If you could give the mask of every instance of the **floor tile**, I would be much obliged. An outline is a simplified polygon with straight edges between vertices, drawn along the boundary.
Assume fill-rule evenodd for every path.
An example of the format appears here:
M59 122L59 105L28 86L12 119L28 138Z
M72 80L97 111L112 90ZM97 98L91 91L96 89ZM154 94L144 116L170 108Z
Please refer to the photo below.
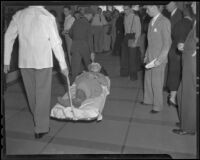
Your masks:
M179 121L177 114L177 110L174 108L169 108L168 106L164 106L164 109L160 112L156 114L151 114L150 112L152 108L152 106L148 105L144 105L137 103L136 106L133 116L134 118L143 119L148 119L161 121L174 122L174 124Z
M196 152L196 136L182 136L174 134L172 132L173 127L162 126L147 124L132 123L131 126L126 143L126 146L130 146L143 148L147 148L157 150L172 152L176 151L177 152L182 153L195 154Z
M10 119L5 122L5 124L6 130L13 131L18 131L28 133L33 133L34 131L34 124L32 116L30 112L20 112L14 116Z
M120 152L108 151L97 149L95 149L91 147L90 149L88 146L88 148L84 146L83 147L79 146L81 147L70 146L69 144L58 145L60 144L54 144L52 143L48 145L41 153L42 154L117 154ZM66 143L68 143L67 141ZM67 155L66 156L67 158Z
M6 109L5 112L5 120L7 120L11 118L20 112L22 112L20 110L16 110Z
M40 142L33 140L32 141L30 140L17 139L7 138L6 141L6 154L9 155L28 155L39 154L41 150L42 150L44 146L45 148L46 143Z
M126 122L117 122L109 120L105 120L105 119L99 123L94 122L90 123L68 123L56 136L56 137L71 138L83 140L98 142L104 143L119 144L123 144L124 138L128 125L128 123Z
M134 102L126 101L115 100L113 101L112 99L112 101L108 99L106 102L103 112L104 115L109 115L121 117L128 117L128 119L131 115L131 111L133 110L134 106Z
M28 104L26 97L27 96L23 93L20 93L12 92L10 93L6 93L4 96L5 108L7 109L20 110L26 108L26 107Z
M109 94L108 98L114 98L123 99L132 100L134 99L135 101L137 94L137 89L131 89L117 88L111 88L110 95Z

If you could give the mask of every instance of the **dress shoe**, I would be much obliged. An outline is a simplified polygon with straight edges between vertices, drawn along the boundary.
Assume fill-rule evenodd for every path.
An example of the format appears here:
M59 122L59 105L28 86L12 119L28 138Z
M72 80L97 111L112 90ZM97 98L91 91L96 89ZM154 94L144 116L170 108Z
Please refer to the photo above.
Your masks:
M195 132L187 131L185 131L181 129L173 129L173 131L172 129L173 133L181 135L195 135Z
M151 110L150 113L154 114L159 113L159 111Z
M178 127L182 126L181 125L180 122L177 122L176 125Z
M49 133L50 129L49 130L48 132L36 133L35 133L34 137L35 135L35 139L39 139L43 137L45 135Z

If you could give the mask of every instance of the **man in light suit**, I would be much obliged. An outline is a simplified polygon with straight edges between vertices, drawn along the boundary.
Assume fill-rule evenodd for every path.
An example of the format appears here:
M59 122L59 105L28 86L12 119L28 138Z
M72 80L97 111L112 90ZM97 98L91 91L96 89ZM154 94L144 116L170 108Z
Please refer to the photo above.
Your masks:
M10 63L13 44L17 36L19 37L19 60L18 64L20 69L25 87L30 108L34 118L34 125L35 137L36 139L41 138L47 133L49 132L50 124L49 115L50 111L51 97L52 69L53 65L53 58L52 49L56 58L59 62L60 67L63 74L67 77L68 75L68 70L64 55L64 52L62 46L62 42L60 38L56 24L55 17L50 13L42 6L30 6L26 8L17 12L13 17L5 34L4 59L4 73L7 74L10 69Z
M154 67L145 71L144 90L144 99L142 103L145 104L153 105L153 107L151 111L151 113L157 113L163 109L163 90L164 76L167 59L168 52L170 48L171 44L171 28L170 21L160 13L159 8L159 6L153 5L148 5L146 6L147 10L147 13L152 17L153 17L149 25L148 32L148 45L147 50L145 54L144 63L148 63L155 59L157 60L154 63Z

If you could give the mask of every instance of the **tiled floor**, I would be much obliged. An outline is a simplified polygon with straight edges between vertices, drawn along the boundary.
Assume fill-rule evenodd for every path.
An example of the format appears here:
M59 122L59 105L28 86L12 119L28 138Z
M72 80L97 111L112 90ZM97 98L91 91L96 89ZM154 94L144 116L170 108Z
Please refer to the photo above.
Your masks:
M179 136L172 133L172 129L175 129L175 124L178 120L177 112L175 108L170 108L166 103L167 94L164 92L165 104L164 109L161 113L153 115L149 113L151 106L144 106L139 103L142 99L143 94L142 83L142 73L138 73L139 80L133 82L126 78L119 76L119 57L108 55L97 55L97 62L100 62L108 72L111 79L111 94L108 96L103 113L104 119L100 123L94 122L82 123L84 122L64 122L51 120L51 129L49 134L39 140L35 140L33 134L33 121L31 113L29 111L25 93L24 92L23 85L19 82L9 86L5 94L5 114L6 142L6 151L8 155L17 155L21 154L25 155L34 154L104 154L168 154L174 158L196 158L196 136ZM57 74L54 73L52 87L52 95L51 108L56 102L58 96L62 96L65 92L65 87Z

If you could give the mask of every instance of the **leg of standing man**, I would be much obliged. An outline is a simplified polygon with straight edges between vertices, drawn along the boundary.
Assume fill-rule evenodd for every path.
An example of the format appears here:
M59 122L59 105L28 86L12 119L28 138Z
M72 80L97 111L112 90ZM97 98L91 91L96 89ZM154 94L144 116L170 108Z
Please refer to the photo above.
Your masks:
M120 76L124 77L128 77L129 75L129 65L128 61L129 63L129 57L128 59L129 55L128 41L128 37L125 36L122 43L122 47L120 63Z
M153 97L153 111L158 111L158 112L162 110L163 108L163 86L164 82L165 68L166 64L161 64L161 65L157 67L152 69L152 81Z
M52 72L52 68L47 68L45 69L21 69L21 71L25 87L27 93L28 99L32 114L34 115L35 129L35 133L45 133L49 131L50 122L49 117L50 112L51 96L51 92Z

